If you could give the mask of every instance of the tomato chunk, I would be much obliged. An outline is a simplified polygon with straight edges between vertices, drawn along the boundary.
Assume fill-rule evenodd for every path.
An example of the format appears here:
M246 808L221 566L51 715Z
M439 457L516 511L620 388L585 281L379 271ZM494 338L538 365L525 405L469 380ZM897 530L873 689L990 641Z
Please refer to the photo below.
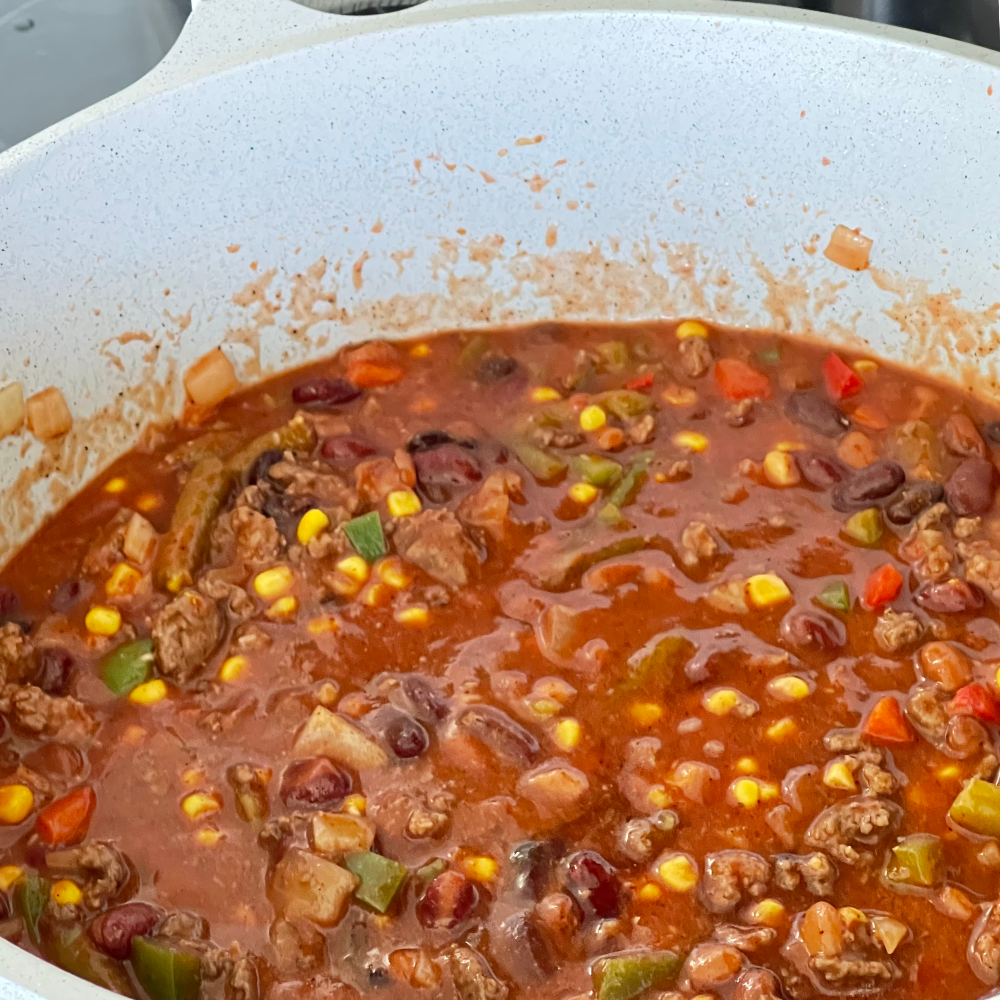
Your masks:
M913 742L915 735L910 725L904 716L898 702L895 698L888 696L878 701L865 720L862 730L863 734L870 739L880 742L902 744Z
M979 683L971 683L959 688L948 707L949 713L953 715L970 715L984 722L994 724L1000 724L1000 700L986 687Z
M773 394L769 378L746 363L738 359L724 358L717 362L714 369L715 378L719 388L725 398L731 401L737 401L748 398L768 399Z
M36 831L43 842L50 846L76 844L85 838L97 801L96 793L91 786L84 786L53 802L40 812L36 820Z
M903 577L892 564L886 563L876 569L868 576L863 589L863 602L870 609L874 610L893 601L899 596L903 582Z
M382 364L363 360L350 363L348 371L348 380L363 389L388 385L400 381L405 374L404 369L397 365L391 364Z
M838 401L857 394L863 387L864 383L860 376L835 353L831 353L822 365L822 369L827 391L831 399Z
M652 387L654 380L654 375L651 373L646 373L632 379L626 383L627 390L644 390Z

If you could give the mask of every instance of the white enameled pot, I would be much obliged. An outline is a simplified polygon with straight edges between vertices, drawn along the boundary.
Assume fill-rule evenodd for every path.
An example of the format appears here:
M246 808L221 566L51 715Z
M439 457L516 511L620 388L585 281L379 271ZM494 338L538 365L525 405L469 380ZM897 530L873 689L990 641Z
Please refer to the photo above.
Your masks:
M24 432L0 441L0 562L85 481L135 441L144 424L180 410L184 368L220 343L247 382L363 338L550 318L613 320L699 315L724 323L815 335L857 344L997 396L1000 304L1000 55L961 44L874 25L777 8L714 1L438 0L378 18L336 17L283 0L201 0L173 52L133 88L0 155L0 380L21 380L27 394L57 384L76 417L70 434L44 446ZM48 1000L95 1000L108 995L0 941L0 1000L24 997L23 986ZM847 272L821 254L836 223L859 228L875 241L869 271Z

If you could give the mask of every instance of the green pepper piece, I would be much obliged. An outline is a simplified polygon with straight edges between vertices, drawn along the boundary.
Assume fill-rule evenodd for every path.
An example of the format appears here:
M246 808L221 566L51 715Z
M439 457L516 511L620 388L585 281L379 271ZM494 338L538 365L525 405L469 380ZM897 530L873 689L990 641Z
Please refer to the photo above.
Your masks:
M406 878L409 869L395 861L370 851L361 851L347 855L343 865L361 881L355 891L355 897L381 913L386 912Z
M643 415L651 409L653 404L650 398L644 393L628 389L624 390L612 390L601 395L596 399L604 408L621 420L625 420Z
M941 879L943 864L943 849L941 839L933 834L917 833L904 838L891 849L891 855L887 862L885 873L886 880L891 884L898 883L921 887L932 887Z
M448 864L444 859L436 858L419 868L414 874L417 881L422 885L426 885L448 868Z
M694 652L694 645L684 636L671 632L656 634L627 659L627 672L615 689L615 699L633 693L651 683L661 689L672 682L684 664Z
M610 486L622 476L622 466L616 461L596 455L586 454L573 456L571 461L574 472L586 482L599 487Z
M835 580L827 584L816 599L818 603L831 610L847 613L851 607L848 587L843 581Z
M632 503L648 477L648 470L650 465L655 457L655 451L646 451L638 454L625 472L624 476L609 496L609 502L620 508Z
M126 694L134 688L148 679L154 658L152 639L142 639L119 647L110 653L104 662L102 673L105 684L116 695Z
M315 432L311 426L300 414L284 425L258 436L230 457L227 462L227 467L235 476L245 476L257 460L264 452L273 450L290 451L311 451L317 442Z
M956 797L949 811L949 817L961 826L975 833L991 837L1000 837L1000 787L980 779L974 779L962 788Z
M45 942L43 950L47 959L71 974L128 997L135 997L135 992L124 966L97 949L79 926L57 926Z
M599 509L596 516L599 521L608 526L615 526L621 524L624 519L619 507L612 502L608 502Z
M597 345L596 351L604 361L610 371L619 372L626 368L630 360L630 352L627 344L622 341L612 341Z
M682 957L671 951L655 951L644 953L638 953L599 960L595 965L592 972L593 985L597 1000L632 1000L650 989L664 989L672 985L682 964Z
M133 970L140 984L152 1000L199 1000L201 989L201 963L198 956L190 952L180 950L164 939L145 937L134 937L132 943L131 959Z
M884 530L881 512L878 508L872 507L858 512L850 516L844 526L843 533L860 544L866 546L874 546L881 538Z
M41 938L39 926L50 892L50 883L36 873L28 873L15 885L14 898L16 910L23 919L30 939L36 946L40 945Z
M379 515L377 511L373 511L351 520L344 525L344 531L357 553L367 561L372 562L386 554L387 550L384 534Z
M543 482L555 479L566 471L567 463L544 450L520 438L508 438L503 441L515 454L523 466L538 480Z

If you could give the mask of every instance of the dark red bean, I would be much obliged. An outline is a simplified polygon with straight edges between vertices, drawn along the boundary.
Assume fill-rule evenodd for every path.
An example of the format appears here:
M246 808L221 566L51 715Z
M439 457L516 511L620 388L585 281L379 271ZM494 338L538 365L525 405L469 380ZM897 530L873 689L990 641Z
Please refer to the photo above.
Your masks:
M817 611L807 610L796 610L787 615L781 625L781 637L796 648L811 648L825 652L831 652L843 648L846 643L846 630L842 622L830 616Z
M433 724L444 720L449 712L448 700L428 679L416 674L408 674L401 680L401 688L411 707L415 716L425 723Z
M966 715L957 715L948 720L946 735L946 742L949 749L960 758L964 759L971 756L985 746L989 746L990 740L987 732L981 723L973 717Z
M321 808L338 802L350 793L353 785L351 776L324 757L316 757L293 762L286 769L282 777L280 793L285 805Z
M983 425L983 433L987 440L994 444L1000 444L1000 421L993 421Z
M539 744L535 736L501 710L487 705L477 705L468 707L456 721L457 729L481 742L498 755L521 765L533 762L539 754Z
M34 685L51 695L64 695L67 689L74 664L74 659L68 651L59 647L46 647L39 652L37 659L37 666L33 680Z
M857 471L832 490L831 501L834 509L844 512L859 510L894 494L905 481L905 471L898 463L887 460L879 460Z
M360 436L346 434L326 438L322 444L321 453L324 459L335 465L345 468L353 467L361 460L375 454L378 450L374 445Z
M467 918L478 901L478 891L473 883L455 870L446 870L432 880L428 885L423 895L416 905L416 914L421 926L430 929L442 929L453 928Z
M976 516L985 513L992 505L997 485L997 470L991 461L980 457L970 457L961 462L952 474L944 488L947 501L952 510L960 516Z
M19 605L19 600L18 596L11 588L4 586L0 586L0 617L8 615L16 611Z
M782 993L777 977L771 972L762 968L749 968L740 972L736 979L732 996L732 1000L780 1000Z
M271 467L283 459L283 452L279 449L268 449L261 453L254 462L247 474L247 482L254 485L267 476Z
M88 598L94 589L92 584L74 579L70 579L62 582L55 588L49 599L50 608L59 613L66 613L82 601Z
M932 505L941 501L944 496L944 487L936 482L925 480L918 480L905 483L885 507L885 516L889 522L898 525L908 524L924 510Z
M431 450L417 451L413 456L419 486L425 493L441 488L458 488L474 484L482 479L481 466L473 453L457 445L448 443Z
M966 414L958 413L951 415L945 423L941 431L941 439L948 451L955 455L987 457L987 448L974 423Z
M530 912L518 911L505 919L490 937L491 951L502 971L522 987L544 982L554 971L555 963L551 950Z
M419 432L412 437L407 444L407 451L413 454L438 448L446 444L455 444L470 450L476 448L476 442L470 439L457 437L444 430L438 429L433 429Z
M586 915L604 919L618 916L620 909L620 883L615 869L599 854L593 851L585 850L576 853L567 860L566 873L566 887Z
M332 407L346 404L358 398L363 390L345 378L332 378L316 377L300 383L293 389L292 398L296 404L317 408Z
M391 751L398 759L412 759L420 756L428 749L430 740L426 729L417 721L408 715L400 712L395 714L384 727L382 734L385 741Z
M156 907L144 902L131 902L111 909L97 917L90 925L89 932L92 939L99 948L113 958L123 961L130 956L133 937L151 934L162 914Z
M852 470L838 458L814 451L801 451L793 454L803 479L812 486L824 490L828 489L848 478L851 474Z
M512 376L519 366L516 360L504 355L488 355L482 359L477 369L477 380L484 384L494 384Z
M528 841L515 845L510 852L511 866L515 874L514 883L518 890L534 899L539 899L545 893L555 864L564 855L565 845L560 839L546 841Z
M973 612L981 608L985 602L982 593L976 586L961 578L952 578L942 582L928 584L915 594L914 599L916 603L928 611L935 613L956 614Z
M808 428L825 437L838 438L850 428L850 420L831 402L818 394L807 391L793 392L788 398L784 408L786 416L792 421Z

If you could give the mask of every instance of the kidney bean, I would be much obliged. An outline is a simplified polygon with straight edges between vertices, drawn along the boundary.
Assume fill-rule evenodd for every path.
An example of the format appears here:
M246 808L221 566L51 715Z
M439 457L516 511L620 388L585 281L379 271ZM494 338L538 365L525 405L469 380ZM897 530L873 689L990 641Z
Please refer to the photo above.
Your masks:
M458 488L468 486L483 479L479 462L471 452L456 445L449 443L433 449L415 452L413 456L419 486L429 496L435 493L443 493L442 500L447 499L447 493L450 488Z
M997 483L997 471L993 463L986 459L978 457L971 457L964 460L953 472L945 487L946 500L954 512L960 516L975 516L985 513L992 505Z
M63 695L67 688L74 664L74 659L68 651L59 647L46 647L38 653L37 666L33 680L34 685L51 695Z
M983 425L983 433L988 441L994 444L1000 444L1000 421L993 421Z
M506 355L488 355L483 358L478 366L476 377L478 381L484 384L494 384L511 376L519 367L516 360Z
M279 449L267 449L260 454L251 466L247 474L247 483L252 485L257 483L262 479L266 478L271 467L283 459L283 452Z
M811 450L793 453L802 478L811 485L822 490L828 489L847 478L853 472L838 458Z
M831 500L834 509L844 512L862 509L870 506L875 502L891 496L905 481L905 471L898 463L888 460L879 460L855 472L832 490Z
M360 436L346 434L325 438L321 450L322 457L332 464L344 468L352 467L362 459L375 454L378 448Z
M11 914L9 901L5 893L0 893L0 921L3 921L9 918Z
M0 617L8 615L16 611L19 605L19 600L18 596L11 588L4 586L0 586Z
M951 414L945 423L941 431L941 439L947 449L954 454L967 457L974 456L985 458L987 454L986 445L971 419L964 413Z
M144 902L132 902L115 907L100 915L91 924L89 930L90 935L95 944L108 955L118 960L125 960L130 956L133 937L151 934L162 914L156 907Z
M952 578L942 582L928 584L915 594L914 598L917 604L930 612L951 614L969 613L983 607L984 599L980 589L962 578Z
M59 613L66 613L83 600L87 599L93 591L93 584L74 579L62 581L55 589L49 599L50 608Z
M429 747L429 736L426 729L417 721L405 713L399 712L393 714L382 730L383 737L393 754L400 759L410 759L421 756Z
M491 949L502 971L521 986L543 983L554 970L555 963L547 943L531 914L526 911L518 911L504 919L490 939Z
M455 436L444 430L438 428L419 432L410 439L406 446L407 451L412 454L435 449L447 444L457 444L463 447L471 449L475 448L476 443L470 439L460 438Z
M539 744L535 736L501 710L485 705L475 705L466 709L456 721L457 731L465 733L487 746L495 753L521 765L533 762L539 754Z
M939 483L926 480L919 480L905 483L886 505L885 516L889 522L898 525L908 524L924 510L932 505L941 501L944 496L944 487Z
M792 421L802 425L826 437L837 438L850 428L850 419L828 400L812 392L800 391L791 394L786 401L784 409L787 417Z
M825 652L831 652L841 648L846 644L846 629L840 621L828 615L813 610L796 610L787 615L780 625L781 636L796 648L812 648Z
M449 712L448 702L444 695L427 679L417 674L408 674L401 680L401 689L409 702L415 716L423 722L433 724L444 720Z
M324 757L316 757L293 762L286 769L282 777L280 792L282 800L289 806L299 806L320 808L340 801L350 793L353 785L351 776Z
M458 872L449 869L434 878L428 885L423 895L416 905L416 916L423 927L430 929L446 929L453 928L468 917L478 901L478 891L474 884Z
M566 846L562 840L549 840L547 841L528 841L515 845L510 852L510 861L515 874L514 882L517 890L539 900L546 888L554 865L563 855Z
M361 388L344 378L334 378L316 377L300 383L293 388L292 399L297 404L317 408L332 407L346 404L358 398L363 393Z
M989 737L983 725L976 719L969 715L956 715L948 721L946 736L946 742L949 749L960 758L964 759L979 751L981 747L989 745Z
M620 909L620 883L615 869L599 854L593 851L585 850L573 854L566 862L566 887L586 915L604 919L618 916Z

